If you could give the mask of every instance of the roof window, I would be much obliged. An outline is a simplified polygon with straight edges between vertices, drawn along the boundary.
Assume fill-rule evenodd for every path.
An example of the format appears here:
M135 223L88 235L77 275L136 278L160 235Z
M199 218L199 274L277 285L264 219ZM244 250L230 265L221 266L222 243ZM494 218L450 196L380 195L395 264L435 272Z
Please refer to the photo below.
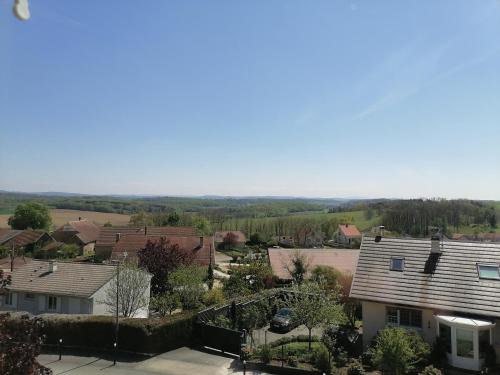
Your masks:
M403 271L404 269L404 258L400 257L394 257L396 258L391 258L390 263L390 270L395 271Z
M500 280L500 270L498 265L486 265L478 264L478 270L479 278L484 279L493 279Z

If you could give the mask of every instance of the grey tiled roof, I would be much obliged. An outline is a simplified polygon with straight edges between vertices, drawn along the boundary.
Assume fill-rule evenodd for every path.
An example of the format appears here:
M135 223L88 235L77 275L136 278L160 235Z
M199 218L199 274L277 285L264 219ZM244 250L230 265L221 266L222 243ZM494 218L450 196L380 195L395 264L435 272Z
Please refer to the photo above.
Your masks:
M443 241L440 255L431 255L431 240L384 238L378 243L373 237L364 237L354 279L351 290L351 297L363 300L431 308L438 310L450 311L500 317L500 280L479 279L477 268L477 263L500 265L500 244L472 242ZM390 257L404 257L404 272L390 271Z
M57 262L57 270L54 272L49 272L49 262L35 260L14 270L12 274L12 282L8 289L15 291L21 291L35 293L49 293L58 295L62 295L82 297L89 297L113 277L115 270L115 266L83 263Z

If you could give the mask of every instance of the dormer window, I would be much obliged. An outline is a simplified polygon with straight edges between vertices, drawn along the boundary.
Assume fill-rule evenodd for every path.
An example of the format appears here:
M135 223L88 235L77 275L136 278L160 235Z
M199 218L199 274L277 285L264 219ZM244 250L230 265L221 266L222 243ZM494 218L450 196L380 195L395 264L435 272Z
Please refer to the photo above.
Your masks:
M404 269L404 258L400 257L394 257L396 258L391 258L390 263L390 270L395 271L403 271Z
M498 265L484 265L478 264L478 270L479 278L484 279L491 279L500 280L500 269Z

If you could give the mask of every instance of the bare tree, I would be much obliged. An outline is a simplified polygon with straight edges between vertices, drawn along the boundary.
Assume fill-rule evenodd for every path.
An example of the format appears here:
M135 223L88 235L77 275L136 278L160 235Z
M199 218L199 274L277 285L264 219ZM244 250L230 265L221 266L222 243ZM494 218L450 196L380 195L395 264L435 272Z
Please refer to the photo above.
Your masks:
M308 258L304 253L299 250L295 250L290 257L290 262L285 262L284 266L292 278L292 279L296 284L300 285L304 280L310 267L310 262Z
M121 317L134 317L138 311L148 306L149 302L149 294L151 275L145 271L139 268L135 264L127 263L119 266L106 291L105 298L102 302L107 306L109 313L116 314L117 302L117 292L118 294L118 312Z

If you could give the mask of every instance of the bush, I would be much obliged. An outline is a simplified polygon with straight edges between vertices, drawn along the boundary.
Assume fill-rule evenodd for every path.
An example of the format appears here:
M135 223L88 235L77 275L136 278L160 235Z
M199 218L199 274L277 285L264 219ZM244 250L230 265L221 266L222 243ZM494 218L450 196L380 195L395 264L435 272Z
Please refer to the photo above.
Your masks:
M283 337L269 344L271 347L275 347L288 344L288 343L295 342L309 342L309 338L308 335L300 335L296 336L291 336ZM312 336L311 339L312 342L318 342L319 338L316 336Z
M421 375L443 375L442 371L438 369L431 365L430 365L426 367L418 374Z
M427 360L430 353L430 346L424 341L422 337L413 331L409 331L399 328L386 328L380 331L375 341L375 345L370 349L372 353L372 360L375 367L381 371L388 374L405 374L413 371L421 367Z
M203 302L206 306L221 305L225 302L225 297L223 292L221 288L217 288L206 291L203 297Z
M228 328L228 329L232 328L232 324L231 320L227 317L223 315L217 315L210 323L215 326L223 328Z
M119 350L141 353L159 353L185 346L190 344L196 316L194 312L185 312L160 319L136 319L128 318L119 320L119 340L118 344ZM59 338L63 339L63 345L68 346L100 350L112 350L115 337L115 317L107 316L40 315L45 325L42 331L46 338L46 344L57 345Z
M296 356L294 355L289 355L287 359L287 364L292 367L298 367L298 360Z
M315 352L315 366L319 371L323 373L330 374L331 370L330 354L329 353L327 349L322 344Z
M270 345L263 345L260 353L260 357L261 361L265 364L268 364L272 359L272 352L270 347L268 346Z
M349 363L347 371L347 375L365 375L365 372L361 362L359 360L355 359L354 359Z

